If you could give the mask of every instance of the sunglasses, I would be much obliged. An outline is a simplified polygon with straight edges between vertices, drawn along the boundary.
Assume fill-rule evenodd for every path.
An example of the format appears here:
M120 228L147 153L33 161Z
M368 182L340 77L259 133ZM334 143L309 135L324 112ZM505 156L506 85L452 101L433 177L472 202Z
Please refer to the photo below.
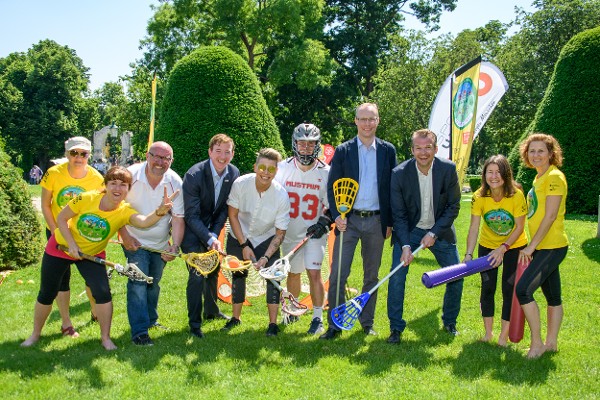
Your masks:
M276 167L274 166L267 166L263 164L259 164L258 163L257 168L260 172L267 172L270 174L274 174L276 171Z
M79 156L83 158L87 158L89 156L89 152L84 151L80 152L79 152L76 150L70 150L69 152L70 156L75 157Z

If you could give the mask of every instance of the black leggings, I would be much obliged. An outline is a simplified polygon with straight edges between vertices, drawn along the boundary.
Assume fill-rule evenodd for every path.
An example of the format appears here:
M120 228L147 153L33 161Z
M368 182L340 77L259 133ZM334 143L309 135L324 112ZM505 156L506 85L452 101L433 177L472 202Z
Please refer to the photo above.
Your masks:
M41 282L40 289L37 300L40 304L47 305L51 305L60 290L60 286L65 274L69 271L72 263L75 263L87 286L90 287L93 296L97 304L105 304L112 300L110 289L105 267L88 260L79 260L75 261L57 257L44 253L42 260L41 273Z
M70 286L71 268L68 268L63 275L62 279L60 284L59 291L63 292L64 291L70 291ZM49 240L52 234L52 233L47 227L46 230L46 236L47 240Z
M232 272L232 303L235 304L244 303L246 296L246 279L248 275L248 270L244 270L237 272ZM242 251L243 249L235 238L229 234L227 242L227 254L235 256L242 261ZM280 293L278 289L267 279L266 298L267 304L279 304ZM253 250L257 260L264 255L270 244L273 238L272 236L253 249ZM278 260L280 256L280 250L278 249L276 253L274 253L265 267L271 266L274 262Z
M560 276L558 267L567 255L568 245L562 248L538 250L534 251L532 261L523 273L516 286L516 294L521 305L525 305L534 301L533 293L541 286L544 295L548 305L553 307L562 305Z
M501 318L506 321L510 320L511 307L514 287L516 270L518 259L519 251L526 246L522 246L518 248L513 248L509 250L504 254L502 266L502 296L503 300ZM480 304L482 317L493 317L495 308L495 294L497 285L498 267L480 273L481 279L481 285ZM494 250L480 245L478 247L478 257L486 256Z

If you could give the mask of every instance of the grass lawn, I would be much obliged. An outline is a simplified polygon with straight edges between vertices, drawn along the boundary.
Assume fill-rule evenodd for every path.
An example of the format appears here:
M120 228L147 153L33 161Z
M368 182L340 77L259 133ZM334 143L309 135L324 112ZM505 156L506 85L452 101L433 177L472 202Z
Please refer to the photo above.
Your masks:
M559 352L531 361L524 358L530 341L527 327L523 341L505 348L479 342L483 329L479 308L479 276L466 277L458 327L460 334L456 339L441 330L441 305L444 288L426 289L420 282L422 273L437 267L430 252L423 252L413 264L408 277L405 313L408 324L401 345L393 346L385 342L389 333L386 306L387 284L380 289L375 328L380 335L366 337L358 327L334 341L323 341L305 334L310 321L310 313L298 323L288 326L275 338L264 337L268 321L264 297L252 298L253 306L244 308L242 325L227 333L220 332L223 322L208 321L203 327L206 336L203 340L192 339L188 333L186 301L186 270L181 260L169 264L163 277L159 322L169 327L168 331L150 331L156 345L145 349L131 344L126 312L126 279L118 276L111 280L114 304L112 336L119 349L108 353L100 346L98 325L92 324L82 279L75 268L72 274L71 317L81 337L75 340L60 335L60 318L56 309L52 312L39 343L33 348L20 348L18 344L31 333L34 302L39 288L39 267L14 272L0 285L0 302L4 307L0 315L0 378L2 399L58 399L199 398L252 399L277 397L287 399L382 398L486 398L591 399L600 397L600 290L600 240L595 238L597 225L595 217L569 216L567 226L571 246L561 269L565 316L559 339ZM464 251L469 219L469 198L464 196L460 216L456 224L461 255ZM349 286L361 288L360 263L355 260ZM123 263L124 258L119 246L110 245L108 259ZM386 245L380 278L390 267L391 249ZM536 296L542 310L542 320L545 327L545 300L539 291ZM230 315L232 307L221 303L222 310ZM498 289L496 307L498 316L501 299ZM495 327L499 331L499 319Z

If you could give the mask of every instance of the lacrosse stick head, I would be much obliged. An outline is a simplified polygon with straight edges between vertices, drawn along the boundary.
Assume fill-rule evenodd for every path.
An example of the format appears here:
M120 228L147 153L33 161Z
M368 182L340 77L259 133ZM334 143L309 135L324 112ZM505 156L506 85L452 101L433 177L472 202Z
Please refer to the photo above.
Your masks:
M282 313L289 315L296 316L300 316L304 314L308 311L308 307L305 305L298 302L296 298L290 293L284 289L281 293L280 302L282 307L281 309Z
M353 179L349 178L343 178L336 180L333 184L333 190L336 206L336 208L343 218L345 218L345 215L351 210L358 191L359 186L358 182Z
M259 274L265 279L270 279L279 282L285 279L291 267L288 260L284 257L284 258L280 259L273 263L270 267L264 268L259 270Z
M189 253L181 256L192 269L194 273L199 276L201 275L205 277L215 270L219 265L219 252L213 249L205 253Z
M120 275L128 277L132 281L144 282L149 284L153 284L153 277L149 277L145 274L138 268L136 264L132 263L128 263L125 267L119 264L115 264L114 268ZM110 274L109 277L110 280Z
M227 270L235 272L236 271L242 271L248 269L253 263L249 260L239 260L236 256L228 255L221 260L221 268Z
M370 293L366 292L350 300L343 304L336 307L332 310L332 321L339 329L346 330L351 330L370 297Z

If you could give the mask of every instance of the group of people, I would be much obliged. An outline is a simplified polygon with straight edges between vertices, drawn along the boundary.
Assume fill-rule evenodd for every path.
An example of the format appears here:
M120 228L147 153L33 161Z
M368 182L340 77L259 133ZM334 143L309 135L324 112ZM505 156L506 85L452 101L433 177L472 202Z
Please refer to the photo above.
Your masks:
M124 168L116 166L107 172L102 189L99 175L86 166L90 148L86 138L70 138L66 143L68 163L51 168L43 178L42 206L49 239L42 265L42 283L35 309L33 334L22 345L35 344L56 297L65 335L77 336L68 316L69 264L75 263L89 285L93 319L99 320L104 348L116 348L109 338L112 307L108 285L103 269L81 258L78 252L101 254L113 233L119 230L125 256L155 281L151 284L128 281L127 308L133 344L153 345L148 330L153 327L166 328L159 323L157 310L161 276L166 262L175 258L157 251L201 253L214 249L252 262L256 269L269 267L307 236L311 237L292 259L286 285L296 298L300 293L300 274L306 270L314 309L307 333L325 340L336 339L342 332L332 321L331 310L345 302L345 288L357 246L361 242L363 293L377 285L384 243L391 236L393 269L402 262L406 266L390 277L387 304L390 332L387 343L398 344L408 323L403 317L406 279L415 249L421 245L431 251L441 268L460 263L454 220L459 214L461 194L456 168L453 162L436 157L438 147L436 134L425 128L412 133L411 158L398 165L395 146L376 136L380 113L376 104L365 103L357 107L354 119L358 135L337 147L329 166L319 159L321 133L314 124L300 123L292 133L293 156L284 160L278 151L266 147L258 152L253 172L243 176L231 162L235 153L234 141L225 134L216 134L209 142L208 159L191 166L182 180L170 167L174 150L164 141L152 144L143 163ZM531 190L526 197L514 180L509 163L503 155L490 156L483 166L481 188L474 193L464 261L472 260L477 243L479 257L486 256L493 268L481 273L481 309L485 332L482 341L493 340L494 299L499 265L503 265L501 282L503 300L499 346L507 343L511 303L514 289L531 330L530 359L557 349L557 338L563 314L559 268L569 246L564 227L567 181L558 168L562 163L562 151L554 137L540 133L529 136L521 145L522 162L538 171ZM242 324L242 307L246 294L247 270L232 273L232 317L223 314L217 304L217 270L204 277L190 267L186 291L190 334L202 339L202 320L224 319L223 332ZM464 281L459 279L446 285L441 318L444 331L456 336ZM359 184L352 209L343 214L337 209L333 183L342 178L352 178ZM268 313L267 337L278 335L279 288L268 280L266 298ZM326 234L332 226L336 229L332 265L327 294L320 271L325 253ZM365 335L378 335L373 327L378 292L374 293L358 318ZM545 343L541 338L539 309L532 295L540 286L548 302L548 327ZM93 212L96 219L111 219L110 231L95 231L99 221L86 220ZM530 263L515 288L516 262ZM225 246L218 238L228 219L230 228ZM329 307L326 331L324 324L325 298ZM57 250L56 243L68 246L68 254ZM531 237L529 242L524 232L526 217Z

